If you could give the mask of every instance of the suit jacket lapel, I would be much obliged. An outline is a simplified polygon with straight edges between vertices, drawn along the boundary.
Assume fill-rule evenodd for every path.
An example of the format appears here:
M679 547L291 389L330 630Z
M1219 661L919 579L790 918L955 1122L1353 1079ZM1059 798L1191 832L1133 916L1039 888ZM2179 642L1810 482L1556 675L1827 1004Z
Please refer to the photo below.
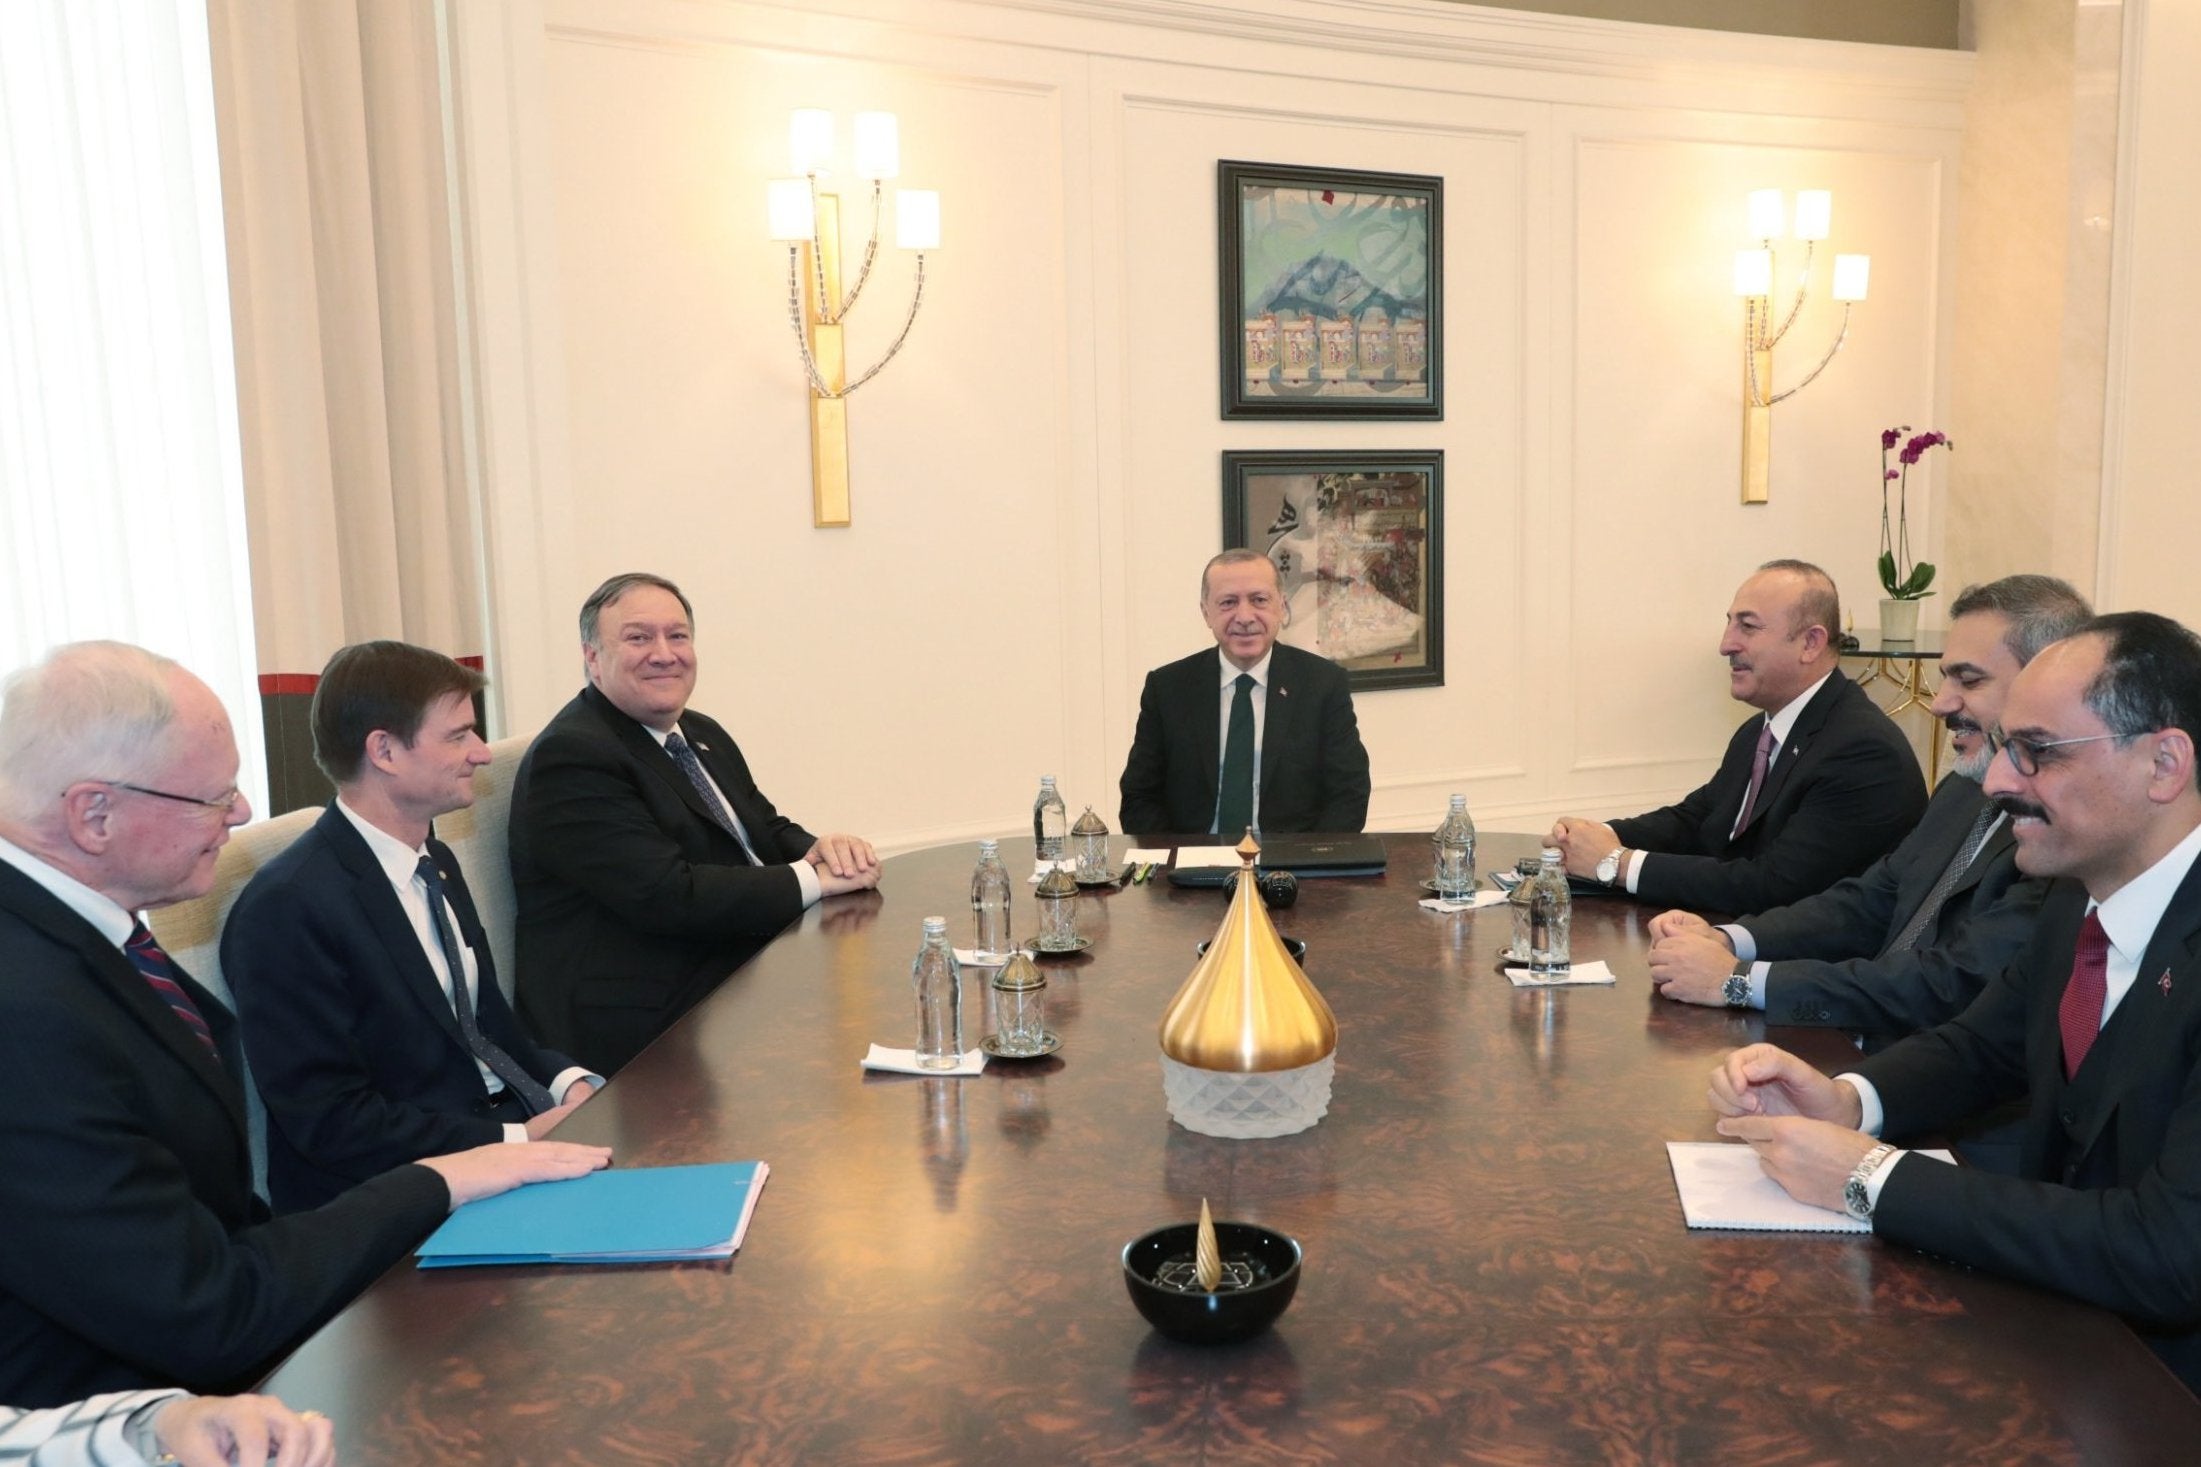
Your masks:
M234 1039L234 1018L222 1003L175 964L178 980L200 1009L225 1056L218 1060L154 990L124 952L46 890L11 867L0 865L0 903L49 937L76 952L88 970L95 989L117 1004L154 1040L222 1100L242 1145L247 1131L243 1093L237 1067L241 1061Z
M437 979L417 933L398 898L388 875L359 833L332 804L316 827L338 862L353 880L353 896L382 946L399 983L456 1045L466 1048L447 990ZM447 852L441 870L450 871Z
M1288 661L1282 654L1284 649L1278 644L1272 655L1268 688L1266 692L1261 742L1260 787L1265 796L1271 788L1277 772L1285 762L1280 756L1290 737L1297 708L1291 694L1297 681L1290 674Z
M1847 679L1838 669L1829 675L1824 684L1800 712L1786 739L1780 743L1750 819L1736 833L1738 838L1764 818L1797 764L1825 723Z
M716 829L721 828L698 791L667 752L646 729L618 709L592 686L583 689L583 697L597 712L635 761L686 805L696 817Z
M2077 1119L2070 1129L2071 1156L2080 1159L2090 1154L2124 1095L2124 1087L2133 1076L2160 1073L2160 1068L2141 1058L2157 1045L2183 1042L2184 1027L2176 1018L2201 984L2201 972L2194 971L2197 938L2201 938L2201 862L2194 864L2150 938L2133 983L2099 1033L2077 1075L2065 1085L2060 1108ZM2060 1067L2060 1035L2054 1041ZM2056 985L2059 1004L2064 985Z
M1195 656L1190 665L1188 705L1199 710L1191 729L1194 767L1201 772L1206 804L1199 828L1205 830L1214 813L1219 787L1221 749L1220 652L1212 651Z

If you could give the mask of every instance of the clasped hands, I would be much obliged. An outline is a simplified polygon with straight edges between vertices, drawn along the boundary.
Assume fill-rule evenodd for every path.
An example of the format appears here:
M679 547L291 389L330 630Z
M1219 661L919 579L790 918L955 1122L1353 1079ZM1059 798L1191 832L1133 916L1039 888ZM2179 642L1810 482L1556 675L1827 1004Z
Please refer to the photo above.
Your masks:
M1838 1211L1843 1209L1843 1187L1862 1158L1878 1143L1858 1129L1862 1119L1862 1100L1854 1085L1827 1076L1791 1054L1772 1045L1756 1044L1731 1052L1713 1072L1707 1094L1721 1134L1743 1140L1754 1149L1765 1172L1799 1201Z
M879 858L869 842L853 835L836 833L818 837L803 858L818 870L820 889L824 895L835 895L876 887L880 873Z
M1678 1001L1709 1006L1725 1005L1725 982L1736 970L1735 954L1727 934L1694 913L1672 909L1652 919L1647 930L1654 941L1648 958L1651 980L1661 996Z

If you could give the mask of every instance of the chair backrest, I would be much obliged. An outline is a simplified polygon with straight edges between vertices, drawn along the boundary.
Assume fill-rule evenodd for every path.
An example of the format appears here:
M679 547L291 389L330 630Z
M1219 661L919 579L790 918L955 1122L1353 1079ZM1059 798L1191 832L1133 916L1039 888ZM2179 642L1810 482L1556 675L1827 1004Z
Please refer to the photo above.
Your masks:
M450 847L460 867L488 937L498 983L508 1001L513 998L516 973L516 904L508 859L507 836L512 788L518 765L533 738L520 735L490 743L491 761L473 775L474 804L436 819L436 836Z
M151 911L148 926L172 959L234 1012L238 1005L220 965L220 938L230 911L252 877L320 818L320 808L306 808L238 828L219 854L213 884L206 896ZM241 1078L246 1097L255 1187L266 1196L266 1113L247 1066Z

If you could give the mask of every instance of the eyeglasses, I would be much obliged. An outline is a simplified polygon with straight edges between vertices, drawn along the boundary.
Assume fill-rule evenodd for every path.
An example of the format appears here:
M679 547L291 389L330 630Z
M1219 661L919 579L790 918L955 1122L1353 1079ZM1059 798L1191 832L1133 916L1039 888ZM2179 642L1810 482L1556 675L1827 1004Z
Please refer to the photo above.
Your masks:
M233 811L243 795L239 788L233 787L223 794L212 798L203 798L172 793L123 781L101 781L114 787L162 799L219 811L226 816Z
M2007 754L2011 765L2019 775L2029 778L2039 775L2042 764L2042 754L2048 751L2074 745L2113 740L2124 742L2141 735L2114 733L2054 740L2036 740L2006 735L1998 728L1988 732L1989 743L1996 752ZM2057 760L2053 757L2047 762L2052 766Z

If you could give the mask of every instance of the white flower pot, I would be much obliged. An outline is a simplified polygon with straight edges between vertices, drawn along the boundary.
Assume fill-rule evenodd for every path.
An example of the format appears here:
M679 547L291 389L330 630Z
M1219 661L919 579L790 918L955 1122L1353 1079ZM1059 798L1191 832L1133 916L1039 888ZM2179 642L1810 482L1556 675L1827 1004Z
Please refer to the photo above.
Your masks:
M1882 598L1880 602L1880 629L1883 641L1901 643L1915 642L1921 603L1915 599Z

